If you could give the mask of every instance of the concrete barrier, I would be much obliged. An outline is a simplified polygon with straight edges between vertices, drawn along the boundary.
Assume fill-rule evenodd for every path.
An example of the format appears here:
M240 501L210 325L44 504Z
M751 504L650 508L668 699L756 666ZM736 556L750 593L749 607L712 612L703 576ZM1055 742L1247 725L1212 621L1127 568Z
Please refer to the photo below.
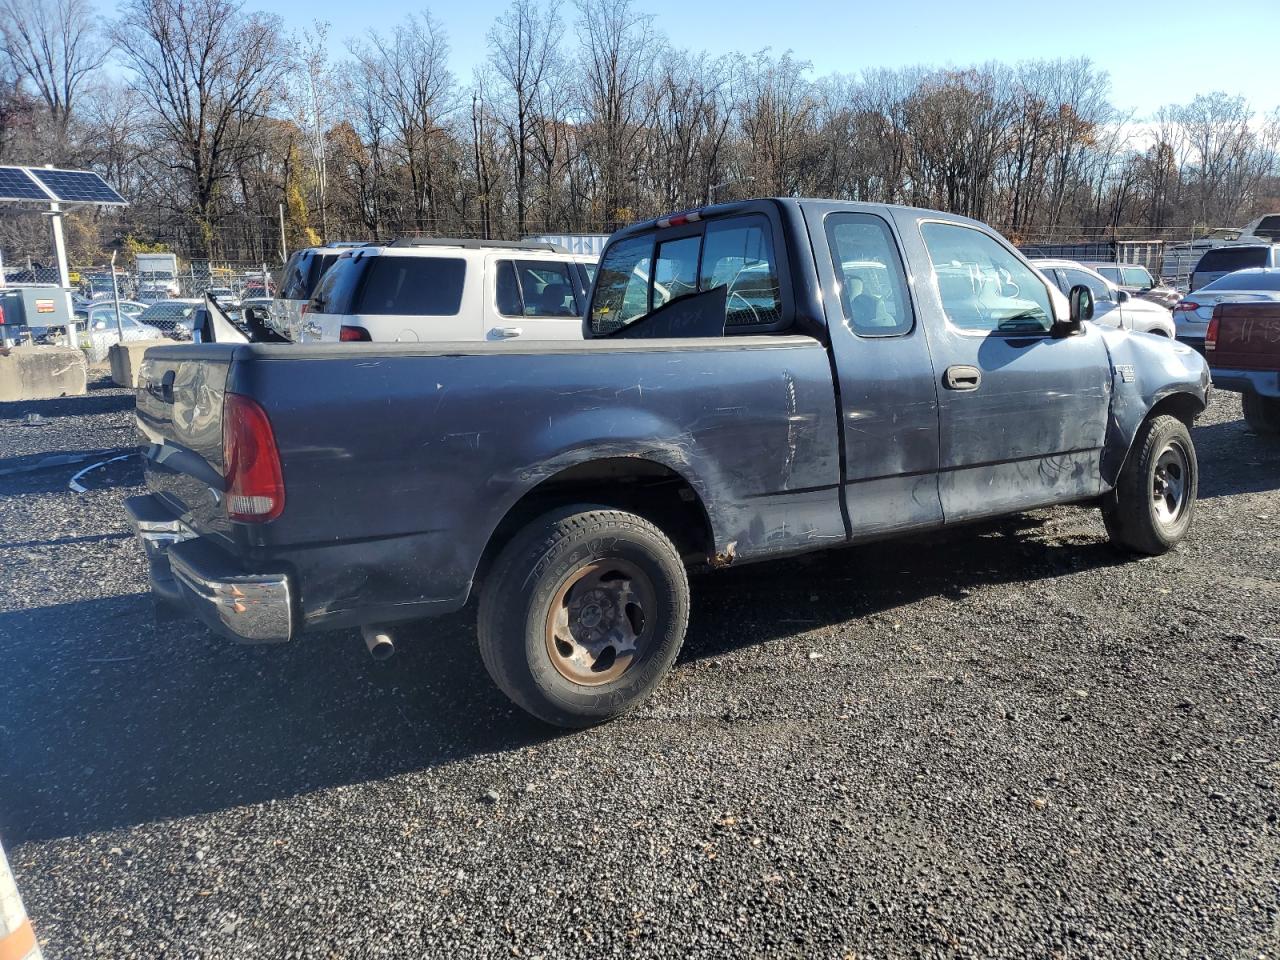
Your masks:
M21 401L85 395L87 391L88 362L82 350L68 347L26 345L0 351L0 401Z
M145 351L150 347L169 345L173 345L174 341L167 339L152 339L148 340L129 341L113 344L108 352L112 380L117 386L137 388L140 368Z

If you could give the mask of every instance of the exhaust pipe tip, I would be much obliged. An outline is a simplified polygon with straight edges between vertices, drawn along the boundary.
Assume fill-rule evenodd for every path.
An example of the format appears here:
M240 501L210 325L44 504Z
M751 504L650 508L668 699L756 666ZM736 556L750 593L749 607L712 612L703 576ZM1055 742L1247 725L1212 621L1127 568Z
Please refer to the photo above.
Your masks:
M361 632L371 656L378 661L385 661L395 654L395 643L390 634L379 628L366 626L361 628Z

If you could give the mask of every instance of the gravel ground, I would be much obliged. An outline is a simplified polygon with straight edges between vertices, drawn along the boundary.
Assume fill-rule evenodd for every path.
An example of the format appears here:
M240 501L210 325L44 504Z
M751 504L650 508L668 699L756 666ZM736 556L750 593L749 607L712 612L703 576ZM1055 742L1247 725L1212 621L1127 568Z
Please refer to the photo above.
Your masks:
M1203 473L1200 509L1190 540L1166 558L1124 563L1106 546L1096 510L1058 508L929 538L871 546L696 578L691 633L677 668L643 710L598 730L551 732L512 708L485 677L466 616L414 627L392 662L373 663L354 631L318 635L282 648L231 647L188 623L153 623L140 550L128 537L119 502L141 482L136 459L89 473L82 496L66 489L76 463L12 473L53 454L116 449L131 443L129 394L100 387L89 398L0 408L0 830L47 958L786 956L1280 957L1280 447L1246 432L1236 395L1220 394L1195 432Z

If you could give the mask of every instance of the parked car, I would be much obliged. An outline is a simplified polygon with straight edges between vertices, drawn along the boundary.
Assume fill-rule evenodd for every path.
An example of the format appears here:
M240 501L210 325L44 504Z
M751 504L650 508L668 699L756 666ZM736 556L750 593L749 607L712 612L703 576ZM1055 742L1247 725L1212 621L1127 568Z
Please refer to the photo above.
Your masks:
M86 351L90 362L97 363L106 359L111 346L120 342L163 339L165 335L158 328L141 322L135 318L121 315L118 329L113 310L109 318L102 311L90 316L87 330L81 337L81 345Z
M109 320L114 323L115 315L115 302L97 302L87 305L82 308L76 308L74 312L77 319L91 324L101 319ZM119 306L121 317L137 318L147 309L147 305L134 301L121 300Z
M585 266L593 258L568 253L549 243L424 239L348 251L338 258L315 289L300 330L300 341L370 341L433 342L477 340L553 340L582 338L582 318L589 282Z
M1249 268L1225 275L1201 288L1197 293L1182 300L1174 308L1173 314L1175 319L1178 340L1203 351L1207 329L1216 307L1223 303L1269 301L1280 300L1280 268Z
M1081 285L1065 297L1000 236L974 220L912 208L779 198L725 204L634 225L613 235L603 255L579 341L523 343L214 344L153 348L142 365L136 405L150 492L127 500L128 513L148 555L153 593L232 639L284 642L307 630L359 626L373 654L389 652L401 621L457 611L478 594L480 650L493 679L516 703L547 722L578 727L614 717L646 697L676 659L691 606L685 564L721 567L932 529L1057 503L1096 502L1113 543L1125 551L1162 554L1188 534L1199 476L1189 426L1206 405L1210 384L1205 360L1187 347L1090 323L1093 296ZM882 264L888 286L845 297L846 264Z
M1230 273L1249 268L1280 267L1280 244L1254 244L1235 242L1207 251L1200 259L1191 275L1189 293L1194 293L1215 280Z
M1147 268L1141 264L1082 261L1081 266L1095 271L1114 285L1130 294L1155 303L1169 309L1182 298L1182 294L1174 286L1163 284L1153 278Z
M1076 262L1067 260L1036 259L1030 261L1066 294L1074 285L1083 285L1089 288L1094 298L1094 322L1174 339L1175 327L1170 309L1132 295L1098 273Z
M138 317L139 321L157 327L166 335L184 339L190 339L191 318L196 308L203 304L203 300L191 298L162 300L149 305Z
M268 321L271 327L291 341L300 340L302 317L314 291L325 273L344 251L361 248L367 244L351 242L335 242L323 247L304 248L291 255L284 269L279 291L270 308Z
M1205 348L1215 384L1224 389L1241 393L1245 420L1256 433L1267 436L1280 436L1280 299L1262 302L1236 302L1220 303L1215 307L1206 335Z

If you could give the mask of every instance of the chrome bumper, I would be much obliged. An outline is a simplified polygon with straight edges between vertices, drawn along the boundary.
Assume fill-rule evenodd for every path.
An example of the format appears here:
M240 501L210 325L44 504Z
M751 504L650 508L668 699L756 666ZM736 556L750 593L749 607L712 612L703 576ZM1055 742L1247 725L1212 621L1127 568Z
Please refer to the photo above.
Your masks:
M255 643L285 642L291 639L295 631L294 606L287 574L245 574L225 552L202 538L172 514L168 507L152 495L127 498L125 508L149 561L152 592L159 601L192 613L213 631L236 641Z

